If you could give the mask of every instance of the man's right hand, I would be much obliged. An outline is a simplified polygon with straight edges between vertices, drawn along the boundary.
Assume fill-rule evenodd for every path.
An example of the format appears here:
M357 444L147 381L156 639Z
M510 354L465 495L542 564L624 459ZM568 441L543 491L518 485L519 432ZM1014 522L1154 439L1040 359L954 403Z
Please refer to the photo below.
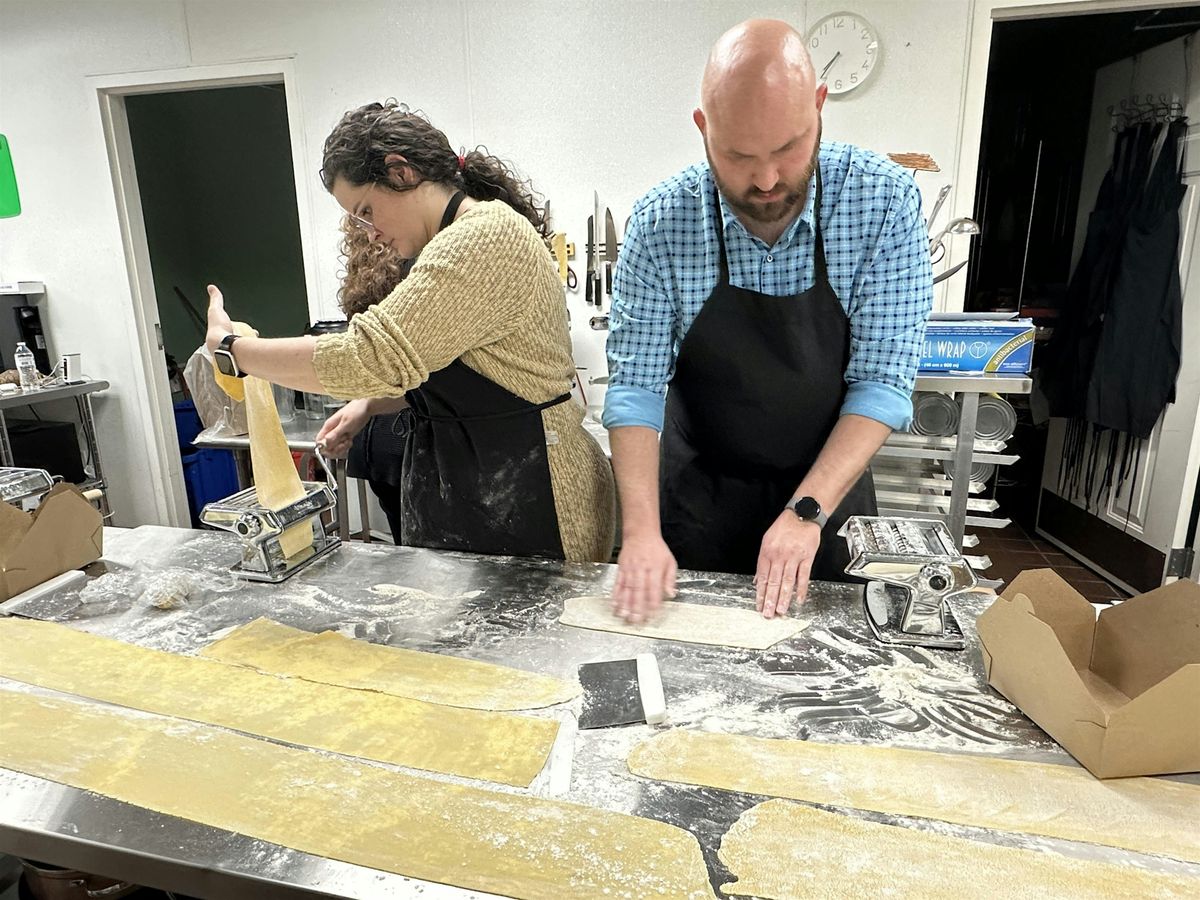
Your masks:
M638 624L648 620L659 610L665 597L676 597L676 560L660 534L649 537L624 541L618 557L618 571L613 597L613 610L615 615L632 624Z
M318 444L323 444L326 455L336 458L344 458L347 454L354 438L365 426L371 415L369 400L361 399L349 402L327 419L315 438Z

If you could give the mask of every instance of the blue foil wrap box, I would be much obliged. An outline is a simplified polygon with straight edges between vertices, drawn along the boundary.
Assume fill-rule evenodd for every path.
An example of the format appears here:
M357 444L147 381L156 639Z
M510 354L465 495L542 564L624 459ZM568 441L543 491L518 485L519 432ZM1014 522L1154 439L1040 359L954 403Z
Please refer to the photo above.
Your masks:
M1035 327L1030 319L995 321L930 321L927 326L919 367L921 372L966 372L1012 374L1027 374L1031 367Z

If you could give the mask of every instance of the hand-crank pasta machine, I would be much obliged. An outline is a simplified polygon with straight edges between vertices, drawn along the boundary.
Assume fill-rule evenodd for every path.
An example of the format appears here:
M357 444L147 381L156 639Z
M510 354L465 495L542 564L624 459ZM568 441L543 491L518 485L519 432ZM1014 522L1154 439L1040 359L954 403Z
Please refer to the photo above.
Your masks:
M847 573L867 580L865 606L867 620L876 638L885 643L961 650L965 645L962 631L948 602L975 589L977 582L974 572L953 541L944 523L936 520L856 516L849 518L838 534L847 540L851 557Z

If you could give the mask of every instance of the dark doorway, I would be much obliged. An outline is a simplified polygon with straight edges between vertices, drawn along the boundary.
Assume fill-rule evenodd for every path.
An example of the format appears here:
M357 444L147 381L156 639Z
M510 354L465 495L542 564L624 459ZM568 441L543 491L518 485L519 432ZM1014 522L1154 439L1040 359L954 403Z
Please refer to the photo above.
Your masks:
M1193 33L1200 27L1200 5L1115 13L1083 14L996 22L993 28L974 213L982 232L972 245L965 302L967 311L1016 313L1033 319L1038 328L1034 354L1035 391L1030 397L1010 396L1018 415L1017 430L1007 449L1020 455L1020 463L1002 470L994 491L1002 512L1030 536L1037 530L1050 419L1037 385L1037 370L1045 364L1048 345L1067 294L1067 286L1080 251L1087 215L1095 204L1096 179L1084 170L1089 148L1089 129L1095 133L1097 111L1093 107L1098 71ZM1096 580L1097 575L1089 571L1078 578Z
M204 341L208 282L222 288L231 318L251 322L265 338L301 335L309 317L285 92L282 84L254 85L126 96L125 101L155 291L163 358L171 384L184 474L193 525L203 504L235 492L238 484L231 452L222 450L199 450L189 444L200 426L181 374L190 357Z

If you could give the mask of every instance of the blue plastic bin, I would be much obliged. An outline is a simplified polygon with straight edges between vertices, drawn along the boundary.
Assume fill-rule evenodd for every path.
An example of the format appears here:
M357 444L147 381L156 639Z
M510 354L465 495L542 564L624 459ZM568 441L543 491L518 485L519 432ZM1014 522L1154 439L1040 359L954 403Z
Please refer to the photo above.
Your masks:
M179 444L179 448L189 448L198 434L203 430L203 425L192 400L185 400L174 403L174 415Z
M199 513L207 503L227 497L239 489L237 466L233 452L228 450L210 449L183 450L182 456L185 486L193 527L200 527Z

